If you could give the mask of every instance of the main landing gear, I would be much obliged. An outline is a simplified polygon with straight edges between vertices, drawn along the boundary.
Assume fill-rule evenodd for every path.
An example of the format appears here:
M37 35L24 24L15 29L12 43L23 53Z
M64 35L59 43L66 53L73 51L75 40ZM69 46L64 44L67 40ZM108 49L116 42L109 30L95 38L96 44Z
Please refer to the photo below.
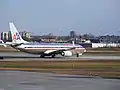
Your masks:
M42 54L41 53L40 58L45 58L46 55L47 57L47 55ZM55 54L51 54L53 55L49 55L48 56L51 56L53 59L55 56Z
M79 53L78 54L77 52L76 57L79 57Z
M55 56L55 54L50 55L52 56L53 59Z
M44 58L45 56L46 55L42 54L41 53L40 58Z
M82 54L83 53L76 53L76 57L80 57Z

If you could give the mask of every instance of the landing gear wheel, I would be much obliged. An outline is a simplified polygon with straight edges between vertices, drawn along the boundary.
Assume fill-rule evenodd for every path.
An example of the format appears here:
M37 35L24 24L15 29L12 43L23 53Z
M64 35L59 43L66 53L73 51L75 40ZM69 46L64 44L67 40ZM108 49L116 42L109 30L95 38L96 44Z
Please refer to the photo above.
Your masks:
M45 57L42 53L40 56L40 58L44 58Z
M52 54L52 58L56 57L55 56L55 54Z
M79 53L77 53L76 56L79 57Z

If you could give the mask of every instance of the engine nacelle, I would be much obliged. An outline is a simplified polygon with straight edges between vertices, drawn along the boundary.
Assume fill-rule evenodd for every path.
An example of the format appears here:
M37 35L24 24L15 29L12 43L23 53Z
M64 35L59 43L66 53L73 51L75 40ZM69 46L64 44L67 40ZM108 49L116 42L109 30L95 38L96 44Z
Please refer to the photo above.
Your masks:
M64 51L60 54L63 56L72 56L72 52L70 51Z

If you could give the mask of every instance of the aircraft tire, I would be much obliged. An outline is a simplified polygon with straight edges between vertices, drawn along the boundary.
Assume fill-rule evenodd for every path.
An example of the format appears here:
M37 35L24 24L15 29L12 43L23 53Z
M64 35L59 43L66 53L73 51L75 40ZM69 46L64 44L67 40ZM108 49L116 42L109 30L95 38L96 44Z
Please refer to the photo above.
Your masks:
M52 54L52 58L56 57L55 56L55 54Z
M42 53L40 56L40 58L44 58L45 57Z
M79 53L78 54L77 52L76 57L79 57Z

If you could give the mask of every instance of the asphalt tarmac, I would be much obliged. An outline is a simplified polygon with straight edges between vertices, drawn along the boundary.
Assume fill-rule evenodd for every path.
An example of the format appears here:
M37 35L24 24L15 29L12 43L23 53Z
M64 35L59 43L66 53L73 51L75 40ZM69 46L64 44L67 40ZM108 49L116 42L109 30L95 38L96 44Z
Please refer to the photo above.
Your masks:
M15 71L0 71L0 90L120 90L120 80L114 79L104 79L97 77L91 77L79 76L73 75L75 76L70 75L54 74L43 73L31 72Z
M38 55L34 55L25 53L11 52L0 52L0 57L1 59L0 60L48 60L52 59L57 60L64 60L62 61L67 60L71 60L69 59L74 60L84 60L82 59L87 60L101 60L99 59L103 60L101 59L105 60L109 60L107 59L114 60L120 60L120 56L114 56L106 55L108 56L102 55L98 55L100 56L94 55L96 56L92 55L85 55L83 54L82 56L78 57L74 56L68 57L62 57L61 55L57 55L55 58L48 57L44 58L40 58L40 56Z
M0 71L0 90L120 90L120 80L118 79L104 79L100 77L96 77L76 75L71 75L55 74L45 73L33 72L15 71ZM48 57L44 59L39 58L39 55L34 55L23 53L8 53L4 52L6 53L0 53L0 57L4 57L4 59L0 59L1 60L21 60L48 60L53 59ZM83 59L85 60L102 59L107 59L120 60L120 56L94 56L90 55L88 56L83 55L78 58L74 57L64 57L58 56L53 60L70 60L70 58L73 60L79 60Z

